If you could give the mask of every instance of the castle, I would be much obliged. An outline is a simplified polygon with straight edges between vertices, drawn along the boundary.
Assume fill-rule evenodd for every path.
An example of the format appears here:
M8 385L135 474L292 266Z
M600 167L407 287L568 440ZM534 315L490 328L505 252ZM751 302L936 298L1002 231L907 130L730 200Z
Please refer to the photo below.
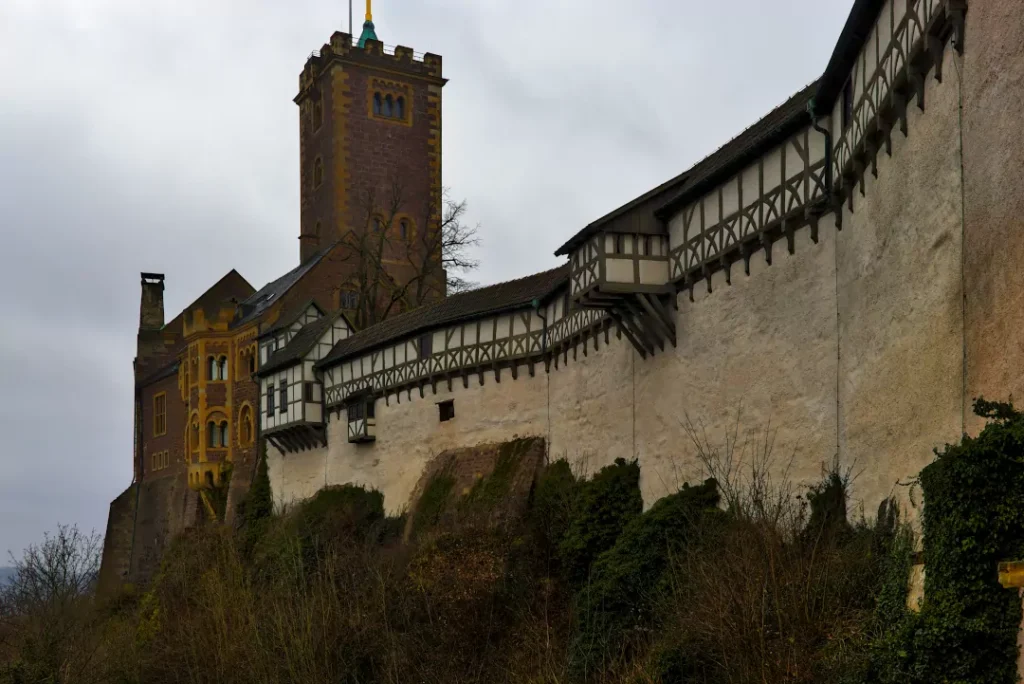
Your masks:
M980 427L970 414L972 398L1020 396L1024 353L1018 333L1024 309L1024 122L1024 31L1013 3L954 0L857 0L822 76L693 167L577 231L557 251L567 262L557 269L447 297L440 257L429 238L439 221L441 58L398 47L390 55L375 37L369 15L358 43L340 32L308 60L300 78L302 189L301 265L256 293L234 270L167 325L162 319L162 276L144 274L136 376L135 482L110 507L103 581L144 581L167 537L202 518L229 518L251 479L259 442L265 442L272 489L279 505L309 496L325 485L355 482L381 489L389 509L403 508L432 459L447 450L529 436L543 437L549 457L585 458L595 468L621 455L639 458L647 503L699 472L686 426L693 423L717 441L740 420L750 432L771 428L797 479L814 479L833 456L861 472L854 493L869 512L931 461L932 450ZM356 275L369 271L393 293L413 281L428 283L427 296L401 303L402 313L380 317L384 299ZM360 248L372 236L388 236L381 251ZM408 188L397 203L382 200L395 184Z

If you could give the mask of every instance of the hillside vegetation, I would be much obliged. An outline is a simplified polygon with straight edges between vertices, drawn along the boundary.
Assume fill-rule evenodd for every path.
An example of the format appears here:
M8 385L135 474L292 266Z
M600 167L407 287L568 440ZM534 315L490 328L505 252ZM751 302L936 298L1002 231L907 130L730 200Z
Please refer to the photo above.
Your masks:
M756 683L1011 682L1012 653L1002 641L1021 611L988 583L950 596L934 585L943 602L916 614L905 609L912 541L891 503L885 502L869 522L848 512L849 474L834 467L813 487L799 491L783 478L773 480L770 449L719 452L694 440L711 478L685 486L642 511L638 463L621 459L587 477L562 459L541 468L525 502L506 492L516 466L514 453L467 493L454 491L446 472L434 473L411 517L388 517L381 493L349 485L329 488L281 515L272 514L269 486L263 466L235 531L215 525L191 530L174 542L152 587L99 601L83 590L56 602L13 603L11 591L0 604L0 682L379 683ZM1016 413L996 419L986 434L1002 429L1003 461L1024 462L1024 439L1010 444L1008 432L1024 436L1024 421ZM986 663L929 637L985 639ZM924 483L960 460L970 441L942 453ZM947 679L943 652L954 651L959 674ZM969 625L950 614L950 605L977 616ZM977 613L970 591L978 591L985 613ZM989 544L984 553L999 555L1003 550Z

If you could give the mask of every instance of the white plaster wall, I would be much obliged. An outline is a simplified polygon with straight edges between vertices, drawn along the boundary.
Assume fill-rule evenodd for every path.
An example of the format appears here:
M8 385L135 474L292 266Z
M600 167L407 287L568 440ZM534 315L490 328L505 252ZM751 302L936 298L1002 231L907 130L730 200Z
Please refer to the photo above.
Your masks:
M905 498L907 488L895 486L897 481L907 481L933 458L932 449L958 440L963 428L963 320L961 299L962 253L960 169L958 145L958 107L952 49L946 48L944 74L950 74L941 85L928 75L925 112L912 103L908 108L909 137L904 137L897 127L892 134L892 157L878 153L878 179L867 172L864 197L855 191L852 213L844 207L843 229L839 236L838 267L841 370L840 401L842 409L839 436L842 457L860 470L859 490L871 495L865 503L872 507L889 490Z
M797 482L815 481L834 456L857 473L853 494L870 516L882 497L907 494L897 483L913 476L932 459L932 447L957 439L963 424L960 199L956 89L929 78L926 113L910 108L908 140L895 130L892 159L880 153L877 179L867 175L865 196L855 195L853 214L844 209L842 232L836 232L831 215L822 219L817 244L806 227L795 234L795 254L788 254L785 239L772 245L773 265L768 266L761 251L751 256L751 276L744 275L742 263L733 265L731 286L722 272L714 275L711 294L699 283L692 303L685 292L678 297L677 346L643 361L624 339L600 340L600 351L578 349L547 374L541 362L533 379L522 366L517 381L504 369L500 385L489 372L482 387L474 374L467 390L457 378L451 392L439 382L437 395L377 401L377 443L357 446L346 442L344 421L331 420L327 449L282 456L270 450L270 477L278 502L309 496L324 484L361 483L382 489L390 511L404 507L427 460L446 449L531 435L545 436L551 456L586 462L592 472L619 456L640 458L646 504L683 482L703 476L684 426L688 419L701 426L711 443L721 444L739 419L740 437L759 437L772 428L777 472L793 459L789 474ZM439 423L436 401L455 399L456 419ZM946 74L954 72L947 50Z

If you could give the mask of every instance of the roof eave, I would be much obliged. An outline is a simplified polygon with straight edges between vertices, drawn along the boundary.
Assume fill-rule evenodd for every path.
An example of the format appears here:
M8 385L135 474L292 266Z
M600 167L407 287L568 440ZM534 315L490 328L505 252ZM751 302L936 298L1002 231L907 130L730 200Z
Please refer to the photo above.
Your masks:
M678 193L659 206L654 211L655 216L662 220L668 220L674 211L713 188L741 170L752 161L763 155L766 151L780 144L808 122L808 114L804 111L793 113L781 122L776 131L757 144L730 161L712 175Z

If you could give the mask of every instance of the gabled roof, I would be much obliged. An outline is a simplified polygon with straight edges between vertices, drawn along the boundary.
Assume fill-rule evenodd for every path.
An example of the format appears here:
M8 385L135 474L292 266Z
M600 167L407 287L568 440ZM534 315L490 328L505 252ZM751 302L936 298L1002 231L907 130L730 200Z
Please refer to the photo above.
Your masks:
M276 371L299 363L313 348L317 342L339 318L343 318L351 331L352 327L342 312L338 310L307 324L297 332L287 345L270 356L267 362L258 370L257 375L261 377Z
M820 116L830 111L841 92L851 68L870 33L884 4L884 0L855 0L836 46L821 78L802 89L733 139L686 171L584 227L558 249L556 255L568 254L612 220L639 207L650 199L663 195L666 199L655 212L660 218L707 191L741 169L758 156L782 142L809 121L808 105L813 101L815 113Z
M543 300L567 282L568 266L564 265L557 268L514 280L450 296L435 304L424 306L388 319L360 331L336 344L330 353L318 363L318 367L328 367L348 357L416 334L423 331L482 316L529 305L535 300Z
M234 269L232 269L180 312L177 316L164 326L165 330L179 333L183 332L183 324L185 313L199 308L204 309L210 319L215 317L223 303L233 298L238 299L249 297L254 291L253 286Z
M309 299L300 305L282 314L272 326L259 334L259 338L266 337L289 327L299 319L310 306L314 306L322 317L326 314L325 310L313 299Z
M318 251L305 262L273 281L269 283L240 303L241 316L232 323L233 327L241 326L259 317L319 262L337 244L336 242Z

